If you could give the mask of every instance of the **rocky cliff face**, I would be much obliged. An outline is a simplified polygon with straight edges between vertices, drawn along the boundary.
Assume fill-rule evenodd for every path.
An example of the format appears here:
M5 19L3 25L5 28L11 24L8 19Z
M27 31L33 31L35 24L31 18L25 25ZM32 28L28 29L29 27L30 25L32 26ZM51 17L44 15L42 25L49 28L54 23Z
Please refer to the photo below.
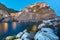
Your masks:
M46 19L51 18L49 19L56 17L57 17L54 11L55 10L53 10L49 7L47 3L38 3L31 5L23 9L20 15L20 17L19 15L17 19L20 21L28 22L29 21L35 22L42 21L42 20L48 18Z

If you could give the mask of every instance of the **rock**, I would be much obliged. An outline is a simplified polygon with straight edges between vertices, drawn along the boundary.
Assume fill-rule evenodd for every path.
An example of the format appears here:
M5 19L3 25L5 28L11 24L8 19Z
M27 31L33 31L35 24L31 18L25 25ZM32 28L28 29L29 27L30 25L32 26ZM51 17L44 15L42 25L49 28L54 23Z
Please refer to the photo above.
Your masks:
M6 37L6 40L13 40L14 38L14 36L10 36Z
M53 30L50 28L41 28L41 31L44 32L49 33L53 33Z
M27 32L26 32L22 35L21 39L24 39L28 37L29 33Z
M35 36L34 39L37 40L59 40L58 36L57 36L54 34L52 29L48 28L42 28L41 31L38 31Z
M17 39L13 39L16 40L23 40L19 38Z
M31 40L28 38L24 38L24 40Z
M29 35L29 37L31 40L34 39L35 33L34 32L30 32Z
M48 20L43 20L43 23L50 23L51 20L50 19Z
M43 23L41 23L38 27L38 29L40 29L46 25Z
M17 34L16 37L17 38L21 38L21 37L23 34L23 32L21 32Z

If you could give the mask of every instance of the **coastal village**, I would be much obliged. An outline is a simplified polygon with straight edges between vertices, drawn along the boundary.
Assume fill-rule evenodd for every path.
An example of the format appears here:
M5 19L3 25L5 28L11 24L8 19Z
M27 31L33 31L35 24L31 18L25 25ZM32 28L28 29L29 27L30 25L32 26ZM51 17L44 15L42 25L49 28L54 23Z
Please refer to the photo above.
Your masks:
M9 18L12 18L13 19L14 18L14 20L22 21L21 20L26 22L26 21L35 21L36 22L36 21L39 21L44 19L47 18L48 19L48 18L53 18L56 17L54 10L51 9L50 7L47 5L47 3L37 3L37 4L34 4L27 7L23 9L22 11L19 12L11 12L10 13L5 10L0 10L0 13L1 15L0 14L1 18L8 18L8 19L5 20L10 21L8 20ZM10 17L8 18L8 17ZM0 19L1 20L1 19ZM27 19L27 20L26 20Z
M13 36L12 35L8 36L2 40L60 40L60 17L58 17L53 9L51 8L50 7L47 3L43 2L38 2L38 3L30 5L31 6L25 7L22 11L10 12L9 12L0 8L1 9L0 12L0 22L8 22L17 21L19 23L23 22L21 23L34 22L39 24L37 25L38 24L33 25L30 29L28 26L28 29L26 29L19 33Z

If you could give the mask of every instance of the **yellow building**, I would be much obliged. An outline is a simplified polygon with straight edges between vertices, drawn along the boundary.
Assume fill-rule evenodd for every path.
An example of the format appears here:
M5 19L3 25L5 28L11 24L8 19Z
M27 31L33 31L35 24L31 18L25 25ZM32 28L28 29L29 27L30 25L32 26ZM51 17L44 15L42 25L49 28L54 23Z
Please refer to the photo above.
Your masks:
M5 18L9 16L8 14L3 14L4 19Z
M11 17L15 17L16 15L16 13L11 13L10 15Z

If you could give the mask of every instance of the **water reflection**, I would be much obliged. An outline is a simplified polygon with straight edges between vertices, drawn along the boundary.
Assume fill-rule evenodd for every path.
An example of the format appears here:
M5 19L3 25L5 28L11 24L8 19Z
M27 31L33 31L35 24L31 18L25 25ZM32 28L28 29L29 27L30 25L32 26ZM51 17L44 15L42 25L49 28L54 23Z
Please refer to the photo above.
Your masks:
M0 39L1 39L10 35L16 35L19 31L18 32L17 28L16 24L17 26L17 22L1 22L0 25ZM17 31L17 32L16 33L16 31Z
M6 37L11 35L15 35L20 32L27 28L29 25L27 25L24 23L11 22L2 22L4 23L0 23L0 39L2 39ZM27 24L28 24L28 23L27 22Z
M14 30L16 29L16 22L12 22L13 31Z
M2 26L0 22L0 36L2 32Z
M4 32L7 32L8 28L8 23L4 23L3 26L4 24Z

